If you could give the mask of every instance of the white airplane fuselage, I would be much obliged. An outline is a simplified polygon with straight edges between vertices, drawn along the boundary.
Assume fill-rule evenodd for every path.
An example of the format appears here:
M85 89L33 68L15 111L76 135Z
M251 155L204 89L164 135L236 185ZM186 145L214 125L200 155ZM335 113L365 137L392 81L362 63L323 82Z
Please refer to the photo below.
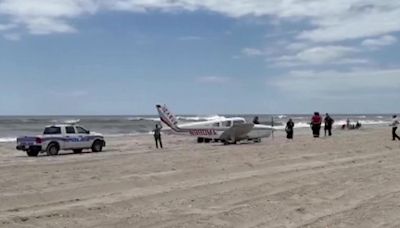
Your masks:
M221 141L235 141L248 140L259 141L263 138L271 136L274 127L268 125L247 123L245 119L241 117L232 117L228 118L222 117L217 119L205 121L185 123L178 124L178 123L174 115L170 113L167 107L158 105L157 109L160 115L161 122L165 125L167 125L166 129L170 128L172 133L176 134L193 136L198 138L198 142Z

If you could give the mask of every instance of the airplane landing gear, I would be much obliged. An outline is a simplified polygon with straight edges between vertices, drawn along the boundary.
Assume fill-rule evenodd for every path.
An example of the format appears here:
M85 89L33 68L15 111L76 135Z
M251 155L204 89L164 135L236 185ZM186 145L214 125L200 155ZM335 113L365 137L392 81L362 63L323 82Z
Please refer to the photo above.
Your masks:
M198 137L197 139L197 143L209 143L213 140L209 138L208 138Z

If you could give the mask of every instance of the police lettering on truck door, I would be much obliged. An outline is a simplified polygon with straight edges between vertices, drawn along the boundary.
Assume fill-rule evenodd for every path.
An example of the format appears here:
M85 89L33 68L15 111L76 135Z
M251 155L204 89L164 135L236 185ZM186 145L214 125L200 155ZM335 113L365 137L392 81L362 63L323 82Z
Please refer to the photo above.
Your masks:
M91 146L90 143L91 138L88 131L82 127L78 126L76 126L76 131L77 141L75 142L78 147L81 148L89 148Z
M71 126L68 126L65 128L66 132L65 139L66 137L65 144L65 148L69 148L71 149L78 148L80 147L79 142L79 137L76 133L75 127Z

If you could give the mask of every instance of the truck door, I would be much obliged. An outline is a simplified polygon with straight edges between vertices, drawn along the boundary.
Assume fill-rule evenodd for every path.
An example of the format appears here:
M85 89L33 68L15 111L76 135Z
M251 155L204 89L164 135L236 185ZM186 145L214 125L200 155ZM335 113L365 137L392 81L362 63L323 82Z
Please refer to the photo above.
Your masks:
M92 143L89 136L89 131L80 126L76 126L76 131L80 138L79 144L79 148L90 148L92 144Z
M70 149L79 148L79 134L77 134L75 128L72 126L66 126L65 131L66 129L66 138L65 147L66 149Z

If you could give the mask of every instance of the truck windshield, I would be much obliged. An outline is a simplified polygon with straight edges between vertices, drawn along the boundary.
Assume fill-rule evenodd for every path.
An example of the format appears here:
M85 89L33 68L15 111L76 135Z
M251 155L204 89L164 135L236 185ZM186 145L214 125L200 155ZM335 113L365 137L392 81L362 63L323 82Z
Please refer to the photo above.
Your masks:
M43 134L46 135L57 134L61 134L61 128L59 127L46 127Z

